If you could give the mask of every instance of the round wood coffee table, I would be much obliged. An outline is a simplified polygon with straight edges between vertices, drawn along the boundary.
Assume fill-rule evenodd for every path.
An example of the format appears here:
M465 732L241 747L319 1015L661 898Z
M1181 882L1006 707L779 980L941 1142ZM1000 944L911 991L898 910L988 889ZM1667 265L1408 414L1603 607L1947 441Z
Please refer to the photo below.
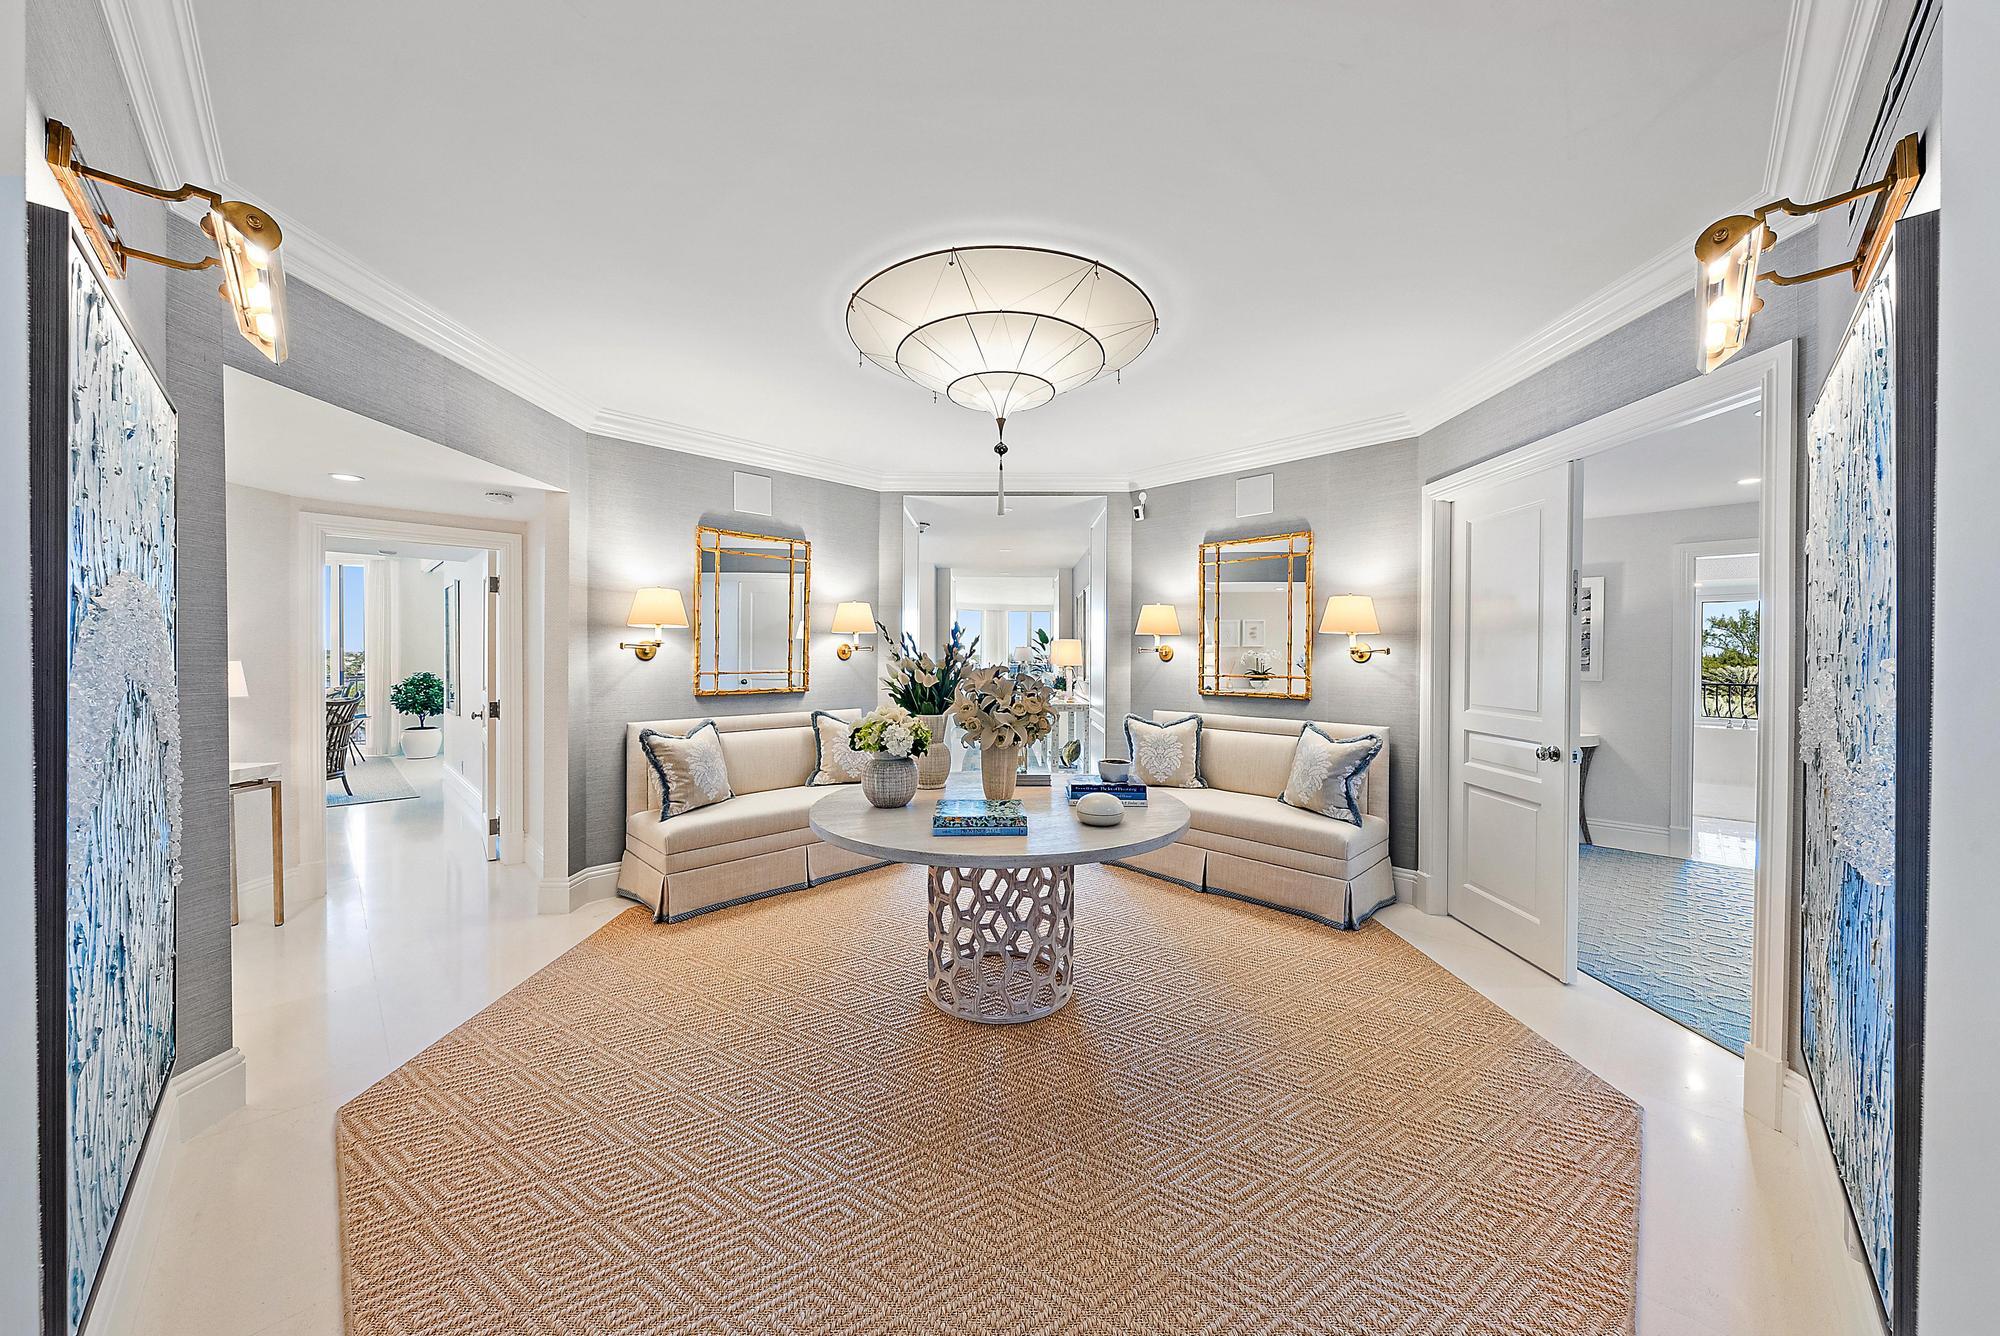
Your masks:
M1074 867L1148 852L1177 841L1189 826L1189 810L1180 800L1155 788L1146 807L1127 807L1122 824L1106 827L1085 826L1075 816L1062 785L1017 790L1028 819L1026 836L933 836L932 813L938 798L981 798L977 781L919 794L908 807L875 809L856 786L818 801L811 809L811 828L820 839L858 854L929 868L927 991L935 1006L955 1017L992 1025L1043 1019L1066 1004L1072 993Z

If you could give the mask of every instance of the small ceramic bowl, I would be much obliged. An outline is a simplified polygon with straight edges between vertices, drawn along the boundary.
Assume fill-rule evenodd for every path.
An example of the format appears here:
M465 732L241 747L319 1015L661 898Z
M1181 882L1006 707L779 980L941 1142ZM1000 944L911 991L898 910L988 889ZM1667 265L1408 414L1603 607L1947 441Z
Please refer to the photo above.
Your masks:
M1100 761L1097 766L1098 774L1103 781L1111 783L1121 783L1128 780L1130 773L1130 761L1121 759L1106 759Z
M1112 826L1123 822L1124 805L1115 797L1107 793L1091 793L1080 797L1074 806L1078 820L1084 824L1094 826Z

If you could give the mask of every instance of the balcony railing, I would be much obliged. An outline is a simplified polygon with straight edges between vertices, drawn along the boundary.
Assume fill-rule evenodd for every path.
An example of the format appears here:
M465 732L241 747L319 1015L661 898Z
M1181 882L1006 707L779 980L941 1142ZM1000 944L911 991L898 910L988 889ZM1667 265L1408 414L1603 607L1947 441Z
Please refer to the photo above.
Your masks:
M1701 714L1706 719L1755 720L1758 716L1757 699L1759 686L1754 678L1745 679L1704 676L1701 681Z

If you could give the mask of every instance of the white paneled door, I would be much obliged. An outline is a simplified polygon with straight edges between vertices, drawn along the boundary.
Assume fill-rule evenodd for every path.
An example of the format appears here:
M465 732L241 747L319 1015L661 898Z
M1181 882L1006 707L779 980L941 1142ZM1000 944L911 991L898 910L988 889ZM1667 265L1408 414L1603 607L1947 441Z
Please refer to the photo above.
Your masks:
M1577 526L1572 466L1564 463L1531 476L1462 493L1453 499L1450 556L1450 747L1447 893L1449 913L1564 982L1572 981L1576 960L1574 905L1577 785L1571 750L1574 664L1572 646L1573 544Z

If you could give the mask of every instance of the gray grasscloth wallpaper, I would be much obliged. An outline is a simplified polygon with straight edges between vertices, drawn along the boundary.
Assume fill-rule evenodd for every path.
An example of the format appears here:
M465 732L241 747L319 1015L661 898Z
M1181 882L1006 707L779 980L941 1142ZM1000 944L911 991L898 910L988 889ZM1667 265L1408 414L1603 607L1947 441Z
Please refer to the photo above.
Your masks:
M1131 712L1146 715L1157 709L1182 709L1376 725L1391 730L1391 853L1397 867L1415 867L1417 843L1418 609L1420 569L1417 443L1407 440L1277 466L1275 484L1277 513L1245 519L1235 518L1235 474L1150 488L1145 522L1130 523L1130 579L1127 605L1109 627L1113 661L1128 647ZM1335 592L1365 593L1374 599L1383 633L1368 640L1394 652L1358 666L1345 656L1345 637L1316 637L1311 701L1262 701L1237 697L1204 698L1195 691L1198 544L1208 540L1308 529L1314 533L1315 626L1326 597ZM1173 662L1162 664L1132 632L1138 606L1156 601L1176 604L1184 634ZM1123 709L1109 718L1113 750L1122 749ZM1115 562L1110 584L1121 586Z
M581 819L571 821L572 864L579 867L616 862L623 852L624 822L624 726L635 720L868 706L874 700L880 650L860 652L843 664L827 629L838 601L867 600L882 615L901 587L882 588L878 552L882 502L875 491L778 473L772 476L773 516L734 514L732 464L593 435L587 440L584 467L588 475L586 517L587 622L579 648L590 690L584 710L571 716L572 743L582 741L584 759L572 772L572 803L582 796ZM810 676L806 694L696 698L693 694L691 632L668 630L657 658L643 663L617 644L633 635L624 623L634 589L656 583L678 588L686 600L692 587L695 527L704 525L807 538L812 542Z

